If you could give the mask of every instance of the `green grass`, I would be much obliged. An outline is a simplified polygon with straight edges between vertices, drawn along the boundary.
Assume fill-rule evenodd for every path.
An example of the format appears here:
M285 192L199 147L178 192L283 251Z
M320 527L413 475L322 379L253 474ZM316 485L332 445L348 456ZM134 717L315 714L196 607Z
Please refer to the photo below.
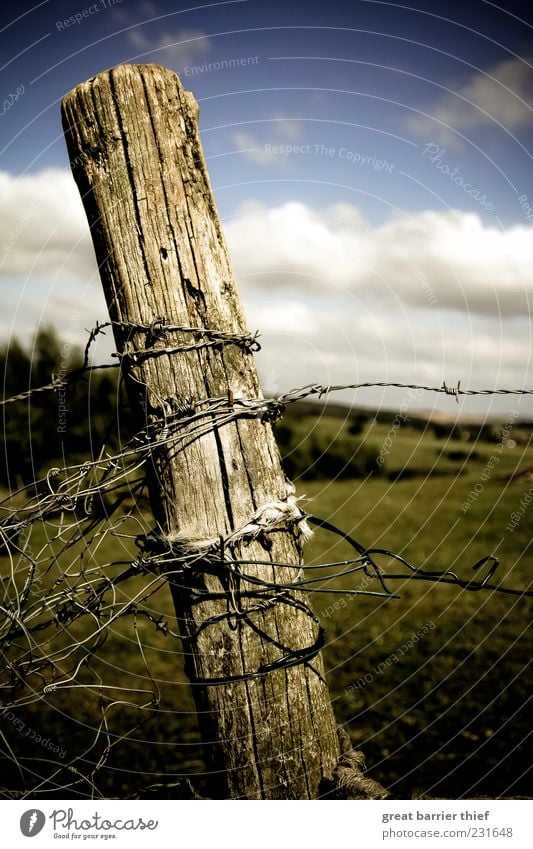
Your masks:
M529 732L528 687L525 670L531 656L530 601L514 597L408 580L408 571L380 558L382 568L403 572L407 578L390 584L400 599L386 599L344 594L361 583L361 574L329 580L325 571L323 585L344 591L335 595L317 594L313 601L327 632L327 644L324 653L335 714L367 756L370 774L403 798L422 793L450 798L469 796L530 795L526 738ZM529 515L511 532L506 527L533 481L515 473L533 467L533 449L436 439L432 433L405 427L395 429L380 476L337 480L297 480L298 494L306 496L305 507L351 534L366 547L380 547L398 553L423 570L452 570L466 580L476 576L471 566L490 553L502 561L493 582L526 588L531 581ZM115 688L126 687L137 691L108 711L111 749L106 767L99 772L98 786L106 795L123 797L165 775L167 780L185 774L199 775L204 769L191 690L184 676L180 641L155 629L147 620L118 619L103 646L81 671L79 681L92 686L58 691L26 707L21 714L27 726L56 740L68 750L68 758L79 757L78 768L87 774L103 746L87 751L100 717L101 694L95 683L100 677ZM296 422L298 440L319 430L321 444L340 440L379 454L392 428L388 423L372 423L359 435L347 434L347 421L339 416L303 417ZM320 529L307 550L307 562L319 563L353 558L353 549L337 537ZM34 759L47 756L10 722L3 722L8 744L38 772L47 765ZM104 536L95 559L99 562L134 559L137 552L131 540ZM163 585L149 603L154 613L164 615L172 629L176 628L169 590ZM139 709L156 680L160 693L160 710ZM138 576L119 586L125 596L134 594L146 579ZM31 543L35 549L46 543L46 526L34 526ZM20 777L3 762L6 786L20 786ZM51 584L67 563L63 555L46 577ZM411 637L430 623L432 627L410 648L401 650ZM105 691L105 705L122 697L120 689ZM120 530L139 534L139 526L133 522ZM79 637L87 626L80 622L71 631ZM141 722L141 726L118 743L120 736ZM2 558L3 575L8 568L7 558ZM81 785L78 792L86 795L89 786ZM379 589L375 580L368 588Z
M464 795L530 795L526 742L529 726L527 667L531 656L530 601L485 591L477 593L408 579L390 585L402 598L390 600L345 595L319 596L314 600L329 634L325 655L337 719L347 726L355 743L362 746L374 774L397 794L408 798L417 791L452 798ZM479 449L480 459L466 465L462 476L442 476L441 460L437 459L438 476L423 474L415 479L393 482L381 479L332 483L306 482L307 508L349 532L366 547L382 547L402 555L415 565L429 571L452 570L465 580L475 577L471 567L485 555L494 554L502 562L493 582L515 587L527 587L531 581L529 521L526 517L512 533L505 528L531 483L527 479L506 480L514 469L531 464L531 452L515 448L503 452L496 473L475 491L493 449ZM309 552L317 563L353 556L347 544L320 530ZM433 463L437 454L432 440L413 453L413 435L396 441L394 463ZM379 667L428 622L436 626L397 661ZM359 577L337 579L334 587L358 586ZM462 507L475 495L466 512ZM381 558L384 569L393 566Z

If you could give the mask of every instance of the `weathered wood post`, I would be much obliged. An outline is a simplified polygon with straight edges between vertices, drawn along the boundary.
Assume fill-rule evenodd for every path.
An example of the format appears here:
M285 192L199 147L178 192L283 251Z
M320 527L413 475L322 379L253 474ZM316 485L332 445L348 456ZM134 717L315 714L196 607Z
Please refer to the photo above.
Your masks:
M99 74L76 88L63 99L62 114L69 155L90 225L117 346L140 427L151 425L154 438L149 478L152 509L163 539L173 544L172 550L198 562L170 580L205 743L214 740L214 761L225 777L218 794L234 798L295 799L316 798L320 781L331 777L339 754L336 727L319 654L304 663L297 652L317 643L318 626L301 595L272 589L254 597L244 595L255 586L233 574L221 560L221 537L226 559L262 561L264 565L242 566L242 571L274 583L288 584L298 578L301 559L301 517L283 472L268 415L261 415L261 394L233 274L210 185L197 128L197 105L174 72L157 65L122 65ZM169 428L181 424L179 443L162 439L161 421ZM287 654L296 662L291 668L263 670ZM276 567L270 563L295 564L290 568Z

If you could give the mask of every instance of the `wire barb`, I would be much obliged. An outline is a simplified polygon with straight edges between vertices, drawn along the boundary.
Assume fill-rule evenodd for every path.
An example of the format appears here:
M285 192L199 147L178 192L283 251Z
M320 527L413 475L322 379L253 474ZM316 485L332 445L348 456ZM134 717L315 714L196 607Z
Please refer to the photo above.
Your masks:
M389 600L400 597L392 589L393 582L411 580L452 585L468 592L488 591L523 597L533 597L533 592L493 583L500 561L491 553L473 565L474 576L465 578L450 570L434 571L418 568L400 555L383 548L366 546L328 521L304 512L291 488L260 505L247 521L225 534L200 541L154 530L141 502L145 492L145 474L156 446L183 452L193 441L239 419L277 420L288 405L313 395L320 398L341 390L386 387L422 389L455 396L503 394L533 394L533 390L463 390L459 381L456 387L431 387L397 383L364 383L345 385L311 384L270 399L236 397L231 390L221 398L166 398L132 439L113 454L103 447L95 457L63 468L50 468L44 478L0 500L0 554L3 564L0 606L0 650L3 660L0 678L3 717L11 712L14 721L23 709L59 698L64 690L80 690L88 700L99 694L99 719L87 750L91 759L71 751L68 758L51 759L50 774L23 790L4 790L9 798L84 789L90 796L102 797L96 782L114 747L124 741L159 710L161 695L139 636L141 628L149 628L157 639L179 639L178 625L153 610L153 597L167 585L186 589L194 604L219 600L221 610L202 621L201 632L225 621L230 631L259 628L276 608L289 606L309 625L307 646L284 645L267 632L260 631L276 657L238 675L199 679L195 683L219 687L257 679L303 664L309 665L325 645L325 631L305 599L320 594L364 595ZM145 357L172 355L205 347L240 346L245 352L257 350L257 334L232 335L204 328L177 326L159 318L149 324L99 323L90 331L81 368L54 378L51 383L3 400L2 405L29 399L33 394L67 387L93 369L113 366L89 366L91 349L97 337L111 325L130 342L139 334L144 345L119 357L122 367L137 365ZM303 544L313 534L310 525L339 536L355 550L352 559L306 566L245 557L253 541L261 540L267 552L273 535L289 529ZM137 650L143 678L104 679L105 664L97 662L109 635L116 635L118 623ZM130 728L114 731L114 718L123 708L136 715ZM123 544L124 558L108 562L101 553L108 544ZM24 779L32 773L11 748L6 755ZM191 334L191 344L166 344L173 333ZM355 582L343 589L334 581L349 577ZM268 577L259 577L257 566L268 566ZM205 576L216 589L206 589Z
M456 387L447 387L446 383L447 382L443 381L442 389L447 395L451 395L455 397L457 403L459 403L460 387L461 381L458 382Z

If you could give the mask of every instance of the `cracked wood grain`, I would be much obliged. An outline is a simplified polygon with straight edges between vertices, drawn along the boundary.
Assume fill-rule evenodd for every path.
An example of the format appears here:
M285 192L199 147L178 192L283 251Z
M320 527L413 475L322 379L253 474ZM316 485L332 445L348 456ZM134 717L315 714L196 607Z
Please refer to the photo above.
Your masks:
M197 105L174 72L157 65L121 65L99 74L72 90L62 102L63 124L73 171L86 211L111 320L149 325L160 318L174 325L193 325L238 334L247 330L199 139ZM299 609L280 603L249 615L255 627L242 620L233 631L226 618L202 629L205 620L225 612L225 601L210 599L199 604L183 581L171 586L202 733L213 766L224 778L211 792L221 797L259 799L316 799L321 780L331 778L339 752L335 724L320 655L307 664L272 672L258 679L212 686L205 679L238 675L280 658L279 644L293 649L314 643L317 625ZM271 425L258 419L239 419L189 441L179 453L170 445L153 452L149 466L149 486L153 515L165 533L191 539L218 538L245 524L263 503L284 498L291 490L283 473ZM252 354L234 345L138 359L126 380L140 428L169 405L211 397L262 398ZM294 570L256 565L247 570L268 580L294 581L301 562L301 546L296 529L270 534L268 546L258 540L241 543L237 551L244 558L294 564ZM145 335L115 327L116 351L131 355L145 347ZM199 578L210 592L223 590L220 575L204 574ZM187 344L187 335L176 331L162 341L161 346Z

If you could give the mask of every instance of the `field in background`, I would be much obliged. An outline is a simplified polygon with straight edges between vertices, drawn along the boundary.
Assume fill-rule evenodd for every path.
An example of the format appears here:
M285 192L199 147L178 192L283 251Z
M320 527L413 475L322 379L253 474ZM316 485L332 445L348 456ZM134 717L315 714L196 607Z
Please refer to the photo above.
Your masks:
M489 592L473 593L453 587L405 580L391 586L402 598L388 600L343 594L315 596L314 605L328 634L325 657L336 716L366 755L371 773L396 795L407 797L420 793L451 798L466 796L529 795L527 741L530 729L527 669L531 655L531 602ZM530 529L533 505L527 504L520 522L512 531L507 528L533 485L533 448L529 448L530 428L516 424L506 438L498 428L450 433L418 421L395 424L394 414L379 418L334 407L317 416L317 408L304 405L292 410L277 427L287 466L308 511L327 519L368 547L379 546L395 552L428 571L451 569L465 579L473 578L472 564L491 553L502 561L494 582L526 588L531 580ZM100 774L99 787L108 795L126 796L141 783L157 781L160 774L198 773L203 770L193 703L182 670L179 642L138 621L136 630L145 650L146 667L141 660L130 624L119 622L90 670L82 670L81 680L90 680L95 671L117 684L144 690L156 679L161 691L161 711L143 713L144 725L112 749L106 770ZM70 756L84 752L98 713L99 693L75 688L54 694L24 710L24 722L68 747ZM307 550L307 561L317 563L353 557L353 550L338 538L320 529ZM11 746L28 757L40 756L26 737L6 722L4 729ZM112 727L126 729L136 722L139 713L127 703L114 711ZM153 611L163 612L172 626L172 607L166 587L153 600ZM102 561L117 559L117 542L107 539L97 555ZM336 579L330 586L345 590L361 585L360 575ZM118 558L134 557L137 551L122 538ZM89 750L79 768L88 770L97 753ZM422 630L424 635L404 652L401 647ZM134 591L136 578L123 591Z
M402 597L397 600L344 595L317 595L315 605L327 630L328 642L325 655L337 719L348 726L353 742L364 749L372 774L404 798L418 792L453 798L463 795L531 794L530 763L527 752L530 729L531 602L515 597L405 580L390 585ZM443 423L403 422L395 415L385 415L385 421L367 420L359 431L345 411L337 409L334 415L296 419L292 428L303 438L307 431L323 449L329 439L334 449L351 437L361 455L361 469L366 462L373 470L366 478L339 480L305 480L309 473L302 469L297 491L306 495L305 509L337 525L367 547L381 547L399 554L415 566L430 571L452 570L465 580L478 577L471 567L485 555L497 555L501 564L493 582L524 588L531 583L531 521L533 517L533 452L530 427L517 423L512 427L467 425L453 429ZM354 556L353 549L333 535L320 530L308 550L308 559L324 563ZM361 575L336 579L334 587L355 588L365 580ZM384 569L408 575L408 570L381 559ZM422 634L412 647L402 650L418 632ZM511 516L523 513L515 528ZM382 466L372 464L374 457L382 457ZM366 590L380 587L365 581ZM309 448L304 438L301 451Z

